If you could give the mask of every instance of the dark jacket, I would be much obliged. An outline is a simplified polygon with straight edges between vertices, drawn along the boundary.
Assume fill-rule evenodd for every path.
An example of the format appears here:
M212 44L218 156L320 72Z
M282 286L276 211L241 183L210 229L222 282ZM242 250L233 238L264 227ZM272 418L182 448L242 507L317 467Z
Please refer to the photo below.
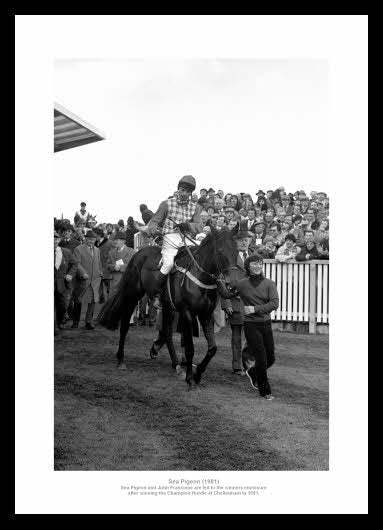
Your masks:
M255 312L245 316L244 318L245 322L262 322L271 320L270 313L278 308L279 304L279 296L275 282L267 278L263 278L260 282L253 277L247 277L240 281L236 286L244 306L255 306Z
M221 298L221 306L224 311L229 308L233 308L233 313L228 315L228 320L231 325L239 325L243 324L244 320L243 307L243 303L240 297L238 296L229 299ZM236 262L237 269L233 273L235 277L232 282L235 287L239 281L246 277L246 272L244 268L244 263L241 258L239 252L237 254L237 264ZM247 254L249 256L253 254L253 252L249 247Z
M69 274L74 278L76 273L77 267L71 251L65 248L61 248L62 254L62 260L59 268L57 270L54 265L54 290L60 293L65 293L70 285L64 277Z
M306 245L300 246L301 250L299 254L296 255L295 260L298 261L307 261L306 256L308 254L310 255L308 260L319 259L319 252L315 244L314 243L314 247L310 250L309 251Z
M154 213L148 209L147 209L143 211L142 210L141 214L143 222L147 225L152 217L153 217Z
M113 246L113 242L105 237L99 244L98 240L94 245L99 249L103 275L102 279L112 279L112 275L108 267L108 258L109 252Z
M63 238L60 242L59 245L61 248L65 248L70 250L72 252L77 246L81 244L80 240L77 239L73 237L66 241Z
M134 235L138 232L140 231L135 228L135 227L128 224L127 226L126 233L126 246L130 248L134 248Z

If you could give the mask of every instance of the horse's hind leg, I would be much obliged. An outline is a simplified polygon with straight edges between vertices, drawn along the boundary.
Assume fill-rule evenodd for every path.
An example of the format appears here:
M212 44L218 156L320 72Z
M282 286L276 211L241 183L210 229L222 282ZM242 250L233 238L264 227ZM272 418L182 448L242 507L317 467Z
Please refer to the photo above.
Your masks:
M126 366L124 362L124 351L125 339L130 327L130 320L137 304L131 301L128 306L121 319L120 326L119 346L117 353L117 365L118 369L122 370L126 370Z
M201 379L201 377L210 361L216 353L217 349L214 332L214 328L213 317L209 319L200 319L201 324L203 328L204 334L208 344L208 349L206 354L202 361L199 363L193 376L194 381L198 384Z
M174 315L169 307L164 303L163 309L163 313L162 332L165 338L171 360L171 364L173 369L177 369L180 363L177 355L175 349L173 341L173 329Z

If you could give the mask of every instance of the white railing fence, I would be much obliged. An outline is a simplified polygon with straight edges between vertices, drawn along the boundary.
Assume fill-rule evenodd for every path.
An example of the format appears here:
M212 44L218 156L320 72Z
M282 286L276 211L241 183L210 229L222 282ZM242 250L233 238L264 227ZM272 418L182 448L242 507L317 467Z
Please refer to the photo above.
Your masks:
M264 260L264 273L266 277L271 279L276 283L280 299L279 309L271 314L272 321L309 322L309 333L315 333L316 324L329 324L329 261L319 260L312 260L308 262L300 262L280 263L275 260Z
M329 324L329 261L319 260L314 260L307 262L300 262L280 263L275 260L264 259L264 273L266 277L272 279L276 284L280 299L279 309L271 313L271 317L274 322L300 322L309 324L309 333L315 333L317 324ZM134 246L136 250L148 245L148 238L139 231L134 237Z

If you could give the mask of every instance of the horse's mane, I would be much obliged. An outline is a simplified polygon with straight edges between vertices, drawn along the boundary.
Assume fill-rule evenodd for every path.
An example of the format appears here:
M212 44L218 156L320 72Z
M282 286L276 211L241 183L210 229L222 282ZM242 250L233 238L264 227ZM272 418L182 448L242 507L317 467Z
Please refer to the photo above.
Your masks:
M199 245L193 246L189 246L188 248L197 262L200 260L197 258L205 257L206 253L211 251L215 244L215 239L212 234L208 234L202 241ZM175 259L176 263L180 266L184 266L188 264L190 259L189 253L186 247L181 247L177 254Z

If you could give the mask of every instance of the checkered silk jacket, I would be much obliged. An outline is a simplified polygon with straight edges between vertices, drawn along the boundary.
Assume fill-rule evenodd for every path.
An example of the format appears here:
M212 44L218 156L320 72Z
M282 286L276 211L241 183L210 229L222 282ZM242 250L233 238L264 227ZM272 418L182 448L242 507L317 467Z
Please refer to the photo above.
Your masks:
M196 210L196 203L189 201L184 204L179 203L176 198L171 198L167 200L168 214L163 226L163 234L171 233L175 232L174 228L175 224L178 224L182 222L190 222ZM170 218L173 220L171 222Z

